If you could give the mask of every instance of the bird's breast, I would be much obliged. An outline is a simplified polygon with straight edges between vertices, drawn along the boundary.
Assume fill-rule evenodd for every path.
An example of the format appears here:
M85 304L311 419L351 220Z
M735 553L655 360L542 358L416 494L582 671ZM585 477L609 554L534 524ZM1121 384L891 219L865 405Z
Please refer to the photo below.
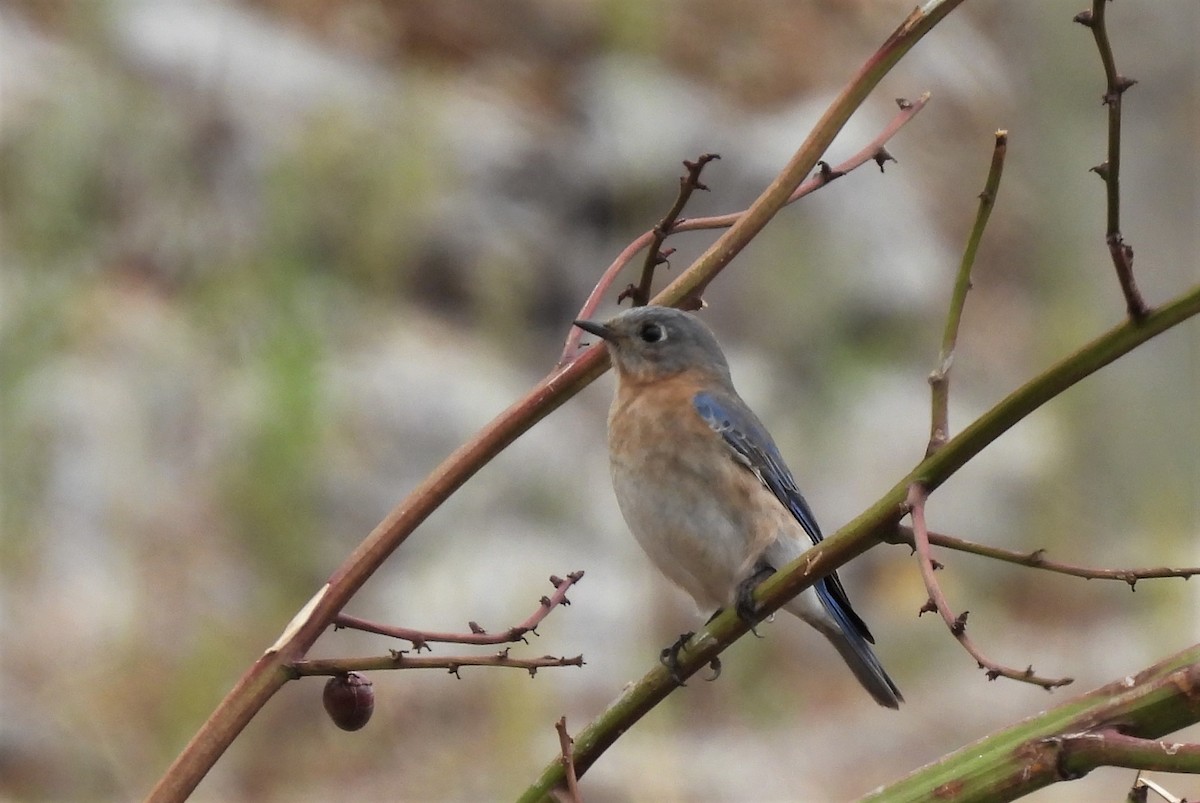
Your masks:
M754 477L735 461L719 436L696 414L691 402L695 389L682 385L642 388L618 395L609 414L609 440L613 485L624 519L646 553L665 575L689 592L703 609L710 611L728 603L756 536L759 525L751 514L763 489Z

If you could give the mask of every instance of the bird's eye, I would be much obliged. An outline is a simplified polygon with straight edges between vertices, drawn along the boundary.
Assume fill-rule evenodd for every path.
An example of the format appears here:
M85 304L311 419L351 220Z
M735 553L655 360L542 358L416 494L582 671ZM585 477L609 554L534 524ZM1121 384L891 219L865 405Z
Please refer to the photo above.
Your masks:
M655 343L663 340L667 337L664 330L658 323L646 323L639 330L639 336L645 343Z

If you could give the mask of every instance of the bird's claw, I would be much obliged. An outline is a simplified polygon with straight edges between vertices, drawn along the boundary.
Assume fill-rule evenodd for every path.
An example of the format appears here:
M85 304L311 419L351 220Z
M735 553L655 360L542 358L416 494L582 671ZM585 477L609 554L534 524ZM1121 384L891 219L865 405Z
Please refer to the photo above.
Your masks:
M760 583L775 573L774 568L765 563L760 563L753 573L740 582L736 588L734 604L735 610L740 619L747 623L755 636L759 635L755 629L755 625L759 623L762 618L758 612L758 607L754 599L754 591Z
M709 664L709 667L712 671L712 675L704 679L707 681L710 682L717 680L720 676L722 668L722 664L719 657L714 657Z
M677 685L682 687L686 685L680 672L679 657L679 652L687 643L695 632L687 632L682 634L672 645L662 650L660 654L660 662L667 668L671 678Z

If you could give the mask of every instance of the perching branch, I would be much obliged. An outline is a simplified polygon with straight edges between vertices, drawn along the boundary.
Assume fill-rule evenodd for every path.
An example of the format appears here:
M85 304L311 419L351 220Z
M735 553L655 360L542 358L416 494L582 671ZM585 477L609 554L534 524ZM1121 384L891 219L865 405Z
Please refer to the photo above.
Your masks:
M1014 425L1082 379L1094 373L1156 335L1200 313L1200 286L1196 286L1164 305L1151 311L1139 324L1128 319L1027 382L950 439L943 448L925 459L866 511L757 586L754 596L756 608L765 617L814 583L883 540L907 512L905 504L909 488L916 482L931 492ZM575 764L581 775L626 731L677 687L669 669L657 664L618 698L602 714L575 736ZM735 612L729 611L713 618L679 653L674 671L683 681L700 670L750 629ZM540 777L521 796L522 801L542 800L563 783L561 764L556 760L547 765ZM897 799L924 800L929 797L915 796ZM1200 710L1192 721L1200 720Z
M1133 273L1133 248L1124 242L1120 226L1120 180L1122 96L1137 81L1118 73L1106 26L1106 7L1108 0L1093 0L1092 8L1076 15L1074 20L1092 31L1103 66L1106 82L1106 91L1102 99L1108 110L1108 137L1107 156L1104 162L1091 169L1104 180L1106 187L1106 240L1121 289L1126 301L1128 314L1133 320L1139 320L1147 314L1148 308L1137 287Z
M993 155L984 189L979 196L979 207L960 264L951 298L937 366L928 379L931 389L931 433L926 452L927 457L944 445L949 436L948 408L949 404L949 377L954 358L959 328L967 293L971 286L971 274L980 243L998 191L1007 148L1007 131L996 131Z
M583 571L568 573L566 580L552 575L549 582L556 588L553 595L541 598L538 609L522 623L495 634L490 634L474 622L468 623L471 633L452 633L425 631L374 623L344 614L336 616L333 623L335 628L353 629L410 641L418 652L429 647L429 642L453 643L479 645L490 645L525 641L525 636L531 632L536 635L536 628L547 615L558 605L571 605L566 596L567 591L585 575Z
M873 160L882 170L885 162L893 159L884 146L908 122L926 105L930 98L928 91L915 101L897 99L900 110L880 133L861 150L834 168L824 167L797 186L784 202L786 206ZM638 237L623 250L604 272L575 317L579 319L591 318L619 274L638 253L656 241L656 230L652 229ZM672 226L669 233L675 233L731 227L751 210L744 210L719 216L684 219ZM567 336L559 363L560 367L573 362L578 355L583 331L573 326ZM685 308L699 308L698 296L678 296L664 292L657 301L661 303L673 303L691 299Z
M958 616L951 610L935 576L924 513L924 507L929 494L920 483L914 483L910 488L906 502L913 522L912 532L920 570L930 600L921 608L920 613L934 611L939 614L954 637L986 673L989 681L1002 677L1040 686L1048 690L1074 682L1071 678L1044 678L1036 675L1031 666L1023 670L1015 669L996 663L986 656L966 633L967 611Z
M935 532L928 532L929 544L1018 565L1086 579L1115 580L1126 582L1134 590L1138 581L1143 579L1180 578L1186 580L1192 576L1200 575L1200 567L1175 568L1163 567L1123 569L1097 569L1049 560L1045 557L1046 549L1037 549L1031 552L1019 552L986 545ZM882 539L888 543L908 546L915 549L915 542L912 528L900 525Z

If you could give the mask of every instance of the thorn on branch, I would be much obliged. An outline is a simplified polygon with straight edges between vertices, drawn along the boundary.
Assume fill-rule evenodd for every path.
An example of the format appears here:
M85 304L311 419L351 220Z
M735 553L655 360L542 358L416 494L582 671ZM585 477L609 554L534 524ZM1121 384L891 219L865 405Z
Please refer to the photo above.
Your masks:
M937 607L932 599L928 599L924 605L922 605L918 612L918 617L926 613L937 613Z
M479 625L474 621L469 621L468 626L470 630L473 634L480 635L485 634L486 630Z
M845 171L837 170L833 168L823 160L817 162L818 170L817 174L823 183L828 183L845 175Z
M969 612L964 610L960 615L955 618L951 631L956 636L958 636L965 632L967 620Z
M913 104L911 101L905 98L896 98L895 101L899 109L903 110L907 110L912 108Z
M1109 177L1109 162L1106 160L1088 170L1095 173L1104 180L1107 181Z
M897 161L886 148L881 146L875 153L872 158L878 166L882 174L885 172L885 164L888 162L897 162Z
M1116 77L1116 88L1118 93L1122 93L1134 85L1138 83L1137 79L1132 78L1118 74Z
M1085 9L1074 16L1073 21L1089 28L1094 27L1094 19L1091 9Z

